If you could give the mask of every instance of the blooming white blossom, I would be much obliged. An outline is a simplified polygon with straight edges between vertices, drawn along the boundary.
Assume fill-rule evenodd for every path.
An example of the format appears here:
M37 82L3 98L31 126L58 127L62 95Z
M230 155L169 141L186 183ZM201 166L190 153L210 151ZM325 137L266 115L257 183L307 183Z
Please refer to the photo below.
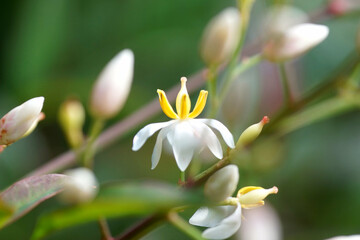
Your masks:
M314 47L320 43L328 36L329 30L327 26L307 23L296 25L290 28L282 34L275 36L268 41L263 49L263 53L264 57L271 61L279 62L294 58L304 53Z
M105 67L98 78L93 88L90 103L90 107L92 112L96 117L106 119L111 117L118 113L123 106L129 94L133 77L134 60L134 56L133 52L129 49L125 49L116 55Z
M194 109L190 113L191 103L186 87L187 78L181 77L181 88L177 96L176 103L176 108L177 112L176 114L167 99L164 91L158 90L160 105L164 113L169 117L173 119L167 122L156 123L150 124L141 129L134 137L132 150L136 151L140 149L149 137L153 135L157 131L161 129L157 137L152 156L152 170L156 167L159 161L161 154L163 140L167 138L172 148L175 159L178 166L181 171L185 171L193 157L194 153L198 152L204 147L208 147L215 157L221 159L223 155L222 147L217 137L210 127L219 131L227 145L231 148L234 148L234 142L232 134L229 131L221 122L213 119L193 119L201 113L205 106L208 92L203 90L200 93Z
M341 236L333 237L325 240L360 240L360 235L350 235L348 236Z
M98 191L97 187L98 183L94 174L90 169L81 167L82 168L78 168L65 171L64 174L70 177L65 183L64 190L59 196L60 200L65 203L70 204L78 204L88 202L92 200L96 195Z
M237 197L231 197L235 190L237 183L229 182L229 189L234 189L231 193L230 190L226 199L218 204L222 206L208 207L202 207L196 211L189 221L190 224L207 228L202 234L203 237L209 239L224 239L228 238L237 232L241 224L242 213L242 208L251 208L264 205L264 199L270 194L276 194L279 190L275 187L267 189L252 186L241 188L238 192ZM231 168L235 168L238 171L237 165L230 165ZM223 187L221 184L219 187Z
M13 109L0 119L0 145L8 145L30 134L36 127L38 122L44 118L44 114L41 112L43 105L44 97L37 97L29 100Z
M208 65L221 63L227 60L232 55L235 50L237 45L240 38L240 28L241 20L240 13L237 8L233 7L229 7L224 10L212 19L206 27L203 34L200 51L201 56Z

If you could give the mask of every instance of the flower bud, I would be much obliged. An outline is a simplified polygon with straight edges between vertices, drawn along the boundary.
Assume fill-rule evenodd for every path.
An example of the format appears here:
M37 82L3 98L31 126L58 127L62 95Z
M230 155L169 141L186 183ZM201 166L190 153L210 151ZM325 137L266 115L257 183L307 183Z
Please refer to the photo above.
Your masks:
M325 240L360 240L360 235L349 235L347 236L341 236L333 237Z
M285 61L299 56L314 47L320 43L328 36L329 31L328 26L305 23L294 26L290 28L282 34L272 37L265 45L263 52L264 57L270 61L279 62Z
M201 43L200 49L200 53L202 58L207 65L219 64L229 59L235 50L237 46L238 42L240 38L240 28L241 20L239 11L235 7L231 7L224 10L219 14L212 19L206 27L204 31Z
M40 112L43 106L44 97L37 97L29 100L13 109L0 119L0 145L8 145L30 134L35 128L38 122L44 118L44 114Z
M248 186L248 187L241 188L238 192L237 197L243 208L250 208L264 205L264 201L263 200L270 194L277 194L278 190L278 188L274 186L274 187L267 189L265 189L261 187Z
M83 134L82 130L85 119L85 111L81 103L76 100L73 99L65 101L60 107L59 112L59 121L62 128L64 132L71 147L76 148L80 146L83 142Z
M98 183L94 174L92 171L86 168L78 168L65 171L64 174L70 177L65 183L63 192L59 196L60 200L67 204L79 204L89 202L94 199L98 191L97 187Z
M105 67L98 78L93 88L90 103L90 107L93 115L98 118L105 119L109 118L117 114L121 109L125 103L130 91L133 76L134 58L133 52L129 49L125 49L116 55Z
M359 10L360 8L360 1L358 0L329 0L328 2L327 9L327 13L329 13L336 16L341 16L350 12L355 12Z
M266 115L259 123L255 124L252 125L245 130L240 136L237 142L236 147L236 148L240 147L245 146L251 143L258 137L262 130L264 125L268 123L269 121L269 119Z
M205 184L204 188L204 192L207 197L211 200L215 202L220 202L231 196L234 192L236 190L239 178L239 171L237 166L232 164L225 167L219 170L209 177Z

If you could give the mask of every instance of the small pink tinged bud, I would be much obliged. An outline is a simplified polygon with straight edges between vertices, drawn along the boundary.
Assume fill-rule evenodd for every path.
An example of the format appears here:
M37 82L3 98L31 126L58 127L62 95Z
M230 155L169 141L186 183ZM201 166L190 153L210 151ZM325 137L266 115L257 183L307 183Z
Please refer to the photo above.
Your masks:
M0 119L0 145L8 145L30 134L36 127L38 122L43 119L45 115L41 112L43 105L44 97L38 97L30 99L21 105L13 109Z
M236 145L236 147L240 147L245 146L253 142L260 134L262 130L264 125L268 123L270 120L266 115L259 123L255 124L252 125L245 130L240 136Z

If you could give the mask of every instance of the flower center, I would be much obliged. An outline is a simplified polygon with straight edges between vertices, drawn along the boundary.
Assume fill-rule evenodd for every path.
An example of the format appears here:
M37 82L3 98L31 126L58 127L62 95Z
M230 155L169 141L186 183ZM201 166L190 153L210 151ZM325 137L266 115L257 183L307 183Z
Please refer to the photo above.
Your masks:
M176 109L177 113L175 113L172 107L168 101L166 95L164 91L159 89L156 91L158 92L160 105L164 113L169 117L175 119L179 119L194 118L201 114L206 104L208 92L204 90L201 90L193 111L190 114L191 104L190 97L189 97L186 86L187 79L185 77L181 77L181 88L177 96L176 101Z

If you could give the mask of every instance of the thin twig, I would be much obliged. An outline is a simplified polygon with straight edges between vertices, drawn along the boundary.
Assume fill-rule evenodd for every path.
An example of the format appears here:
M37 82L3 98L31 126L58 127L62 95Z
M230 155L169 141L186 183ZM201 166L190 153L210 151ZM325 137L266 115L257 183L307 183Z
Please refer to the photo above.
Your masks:
M105 218L101 217L98 219L98 223L101 231L102 239L103 240L114 240L114 238L112 236L109 228Z

